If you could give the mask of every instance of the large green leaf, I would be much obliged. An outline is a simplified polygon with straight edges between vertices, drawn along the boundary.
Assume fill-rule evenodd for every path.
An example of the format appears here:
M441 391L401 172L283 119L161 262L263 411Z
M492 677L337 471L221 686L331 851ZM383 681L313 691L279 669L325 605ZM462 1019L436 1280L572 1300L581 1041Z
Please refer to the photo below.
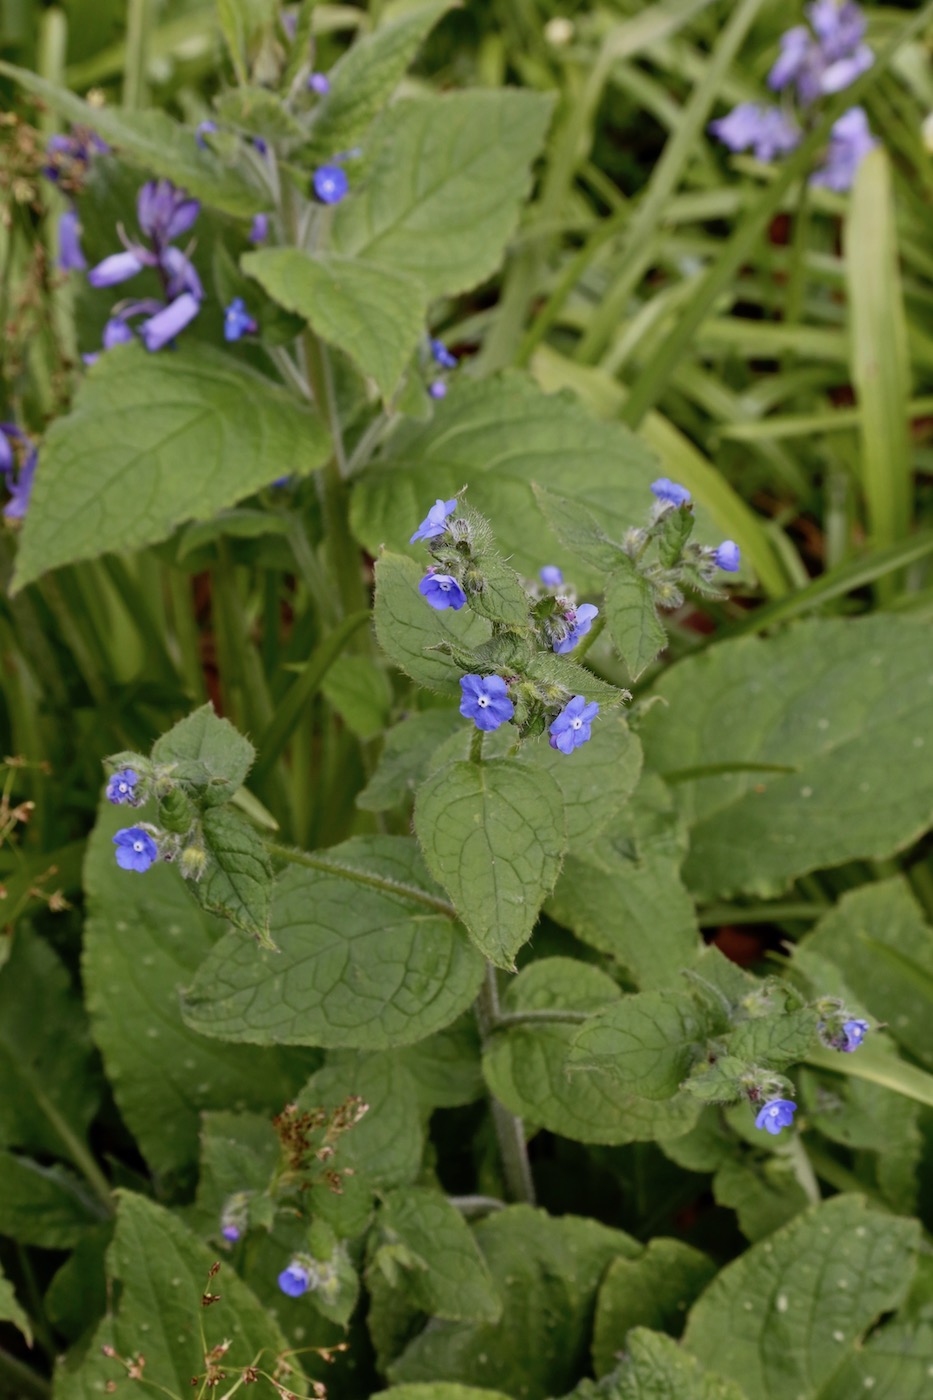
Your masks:
M634 1257L640 1247L627 1235L588 1219L566 1216L556 1219L527 1206L512 1206L485 1219L476 1227L475 1236L504 1302L500 1322L434 1322L412 1342L387 1371L391 1380L399 1383L457 1381L466 1376L485 1387L528 1400L564 1394L585 1367L596 1287L607 1265L619 1255Z
M192 892L204 909L227 919L237 928L257 939L262 946L271 946L269 938L270 903L273 876L271 863L265 845L254 829L230 807L206 810L202 823L204 846L208 859L204 874L192 887Z
M430 772L435 751L456 732L467 729L463 718L453 709L439 708L411 714L387 731L378 764L367 785L357 797L357 806L368 811L384 811L412 799L417 788Z
M465 670L452 657L432 649L445 642L473 649L490 639L491 625L470 608L438 611L430 607L417 590L425 571L411 560L397 554L385 553L376 562L375 628L378 640L390 659L413 679L431 690L461 698L459 681Z
M551 96L509 89L453 93L397 103L385 117L381 145L363 189L337 207L333 228L335 251L415 276L431 298L466 291L494 273L517 223L520 206L531 188L530 165L542 144L554 102Z
M372 376L384 398L391 395L425 331L427 298L416 277L358 259L324 254L310 255L296 248L269 249L248 254L242 261L242 266L278 304L304 317L317 335L345 352L366 375Z
M425 872L413 840L401 837L359 838L325 853L332 869L291 868L275 886L271 931L279 952L260 951L234 933L221 940L201 966L186 996L186 1021L193 1029L224 1040L371 1049L415 1043L452 1022L473 1000L482 976L482 960L444 910L443 901ZM342 866L363 876L361 881L336 872Z
M395 1265L395 1284L403 1288L409 1301L428 1315L455 1321L498 1321L503 1309L484 1259L461 1213L440 1192L422 1187L412 1187L388 1193L378 1216L379 1238ZM380 1266L380 1254L376 1253L373 1268Z
M0 1270L0 1321L10 1323L17 1328L30 1346L32 1345L32 1335L28 1317L18 1302L11 1283L3 1275Z
M816 1397L846 1363L881 1313L896 1309L909 1287L919 1235L919 1224L868 1208L860 1197L840 1196L809 1210L722 1270L690 1313L684 1342L702 1362L739 1381L750 1400L799 1400L799 1396Z
M755 1160L730 1157L719 1166L711 1184L716 1204L735 1209L740 1229L751 1242L764 1238L788 1223L811 1203L806 1192L795 1175L793 1162L784 1156L773 1155Z
M644 1253L636 1259L618 1258L611 1264L600 1287L594 1324L593 1358L595 1373L600 1377L613 1370L628 1348L628 1335L634 1327L647 1327L679 1336L685 1322L687 1309L716 1273L716 1266L708 1256L679 1240L660 1237L650 1240Z
M646 668L667 645L667 633L658 618L650 585L630 562L626 562L615 570L607 582L605 604L610 633L633 681L637 679Z
M0 74L11 78L72 123L94 130L129 161L158 176L166 177L209 205L230 214L247 217L268 205L268 197L260 188L252 186L241 173L200 148L193 133L183 128L161 110L130 111L108 106L91 106L67 90L57 87L36 74L0 61Z
M206 346L153 356L137 345L117 347L101 357L80 386L72 411L54 422L45 436L14 574L15 590L60 565L114 551L136 549L165 539L180 522L209 518L288 471L304 473L320 465L328 451L328 437L315 413L279 387L229 357Z
M691 831L691 849L683 872L690 887L706 898L745 890L770 895L804 872L854 859L886 858L918 837L933 822L933 772L923 756L933 745L933 674L921 625L900 617L878 615L853 621L816 620L800 624L778 638L727 641L669 669L655 689L667 703L648 712L641 730L647 765L661 772L690 773L710 766L718 771L678 783L674 792ZM729 765L782 765L792 772L726 771Z
M418 791L415 808L415 828L429 868L447 890L476 947L496 965L511 969L517 952L530 935L542 903L557 878L565 844L565 824L561 791L547 772L510 759L497 759L483 763L457 762L439 770Z
M688 1130L698 1113L698 1106L687 1098L661 1104L638 1097L632 1090L620 1086L610 1074L597 1070L568 1074L567 1058L577 1027L572 1023L533 1021L501 1029L490 1039L483 1057L483 1071L491 1092L513 1113L535 1125L576 1141L618 1144L679 1135ZM597 968L568 958L554 957L532 962L507 986L502 1009L507 1013L578 1010L585 1013L618 1002L622 995L616 984Z
M233 1106L268 1111L289 1101L315 1066L315 1056L302 1052L220 1045L195 1033L181 1020L180 993L223 930L219 923L200 912L175 870L159 863L142 876L116 868L111 837L126 818L125 809L103 808L89 844L84 876L90 911L85 923L83 974L94 1037L102 1053L117 1104L151 1168L164 1174L192 1167L197 1160L200 1111ZM234 937L257 957L255 946L237 933Z
M256 756L254 747L229 721L217 716L211 703L200 707L177 723L157 740L152 749L152 760L158 764L189 763L202 764L209 782L206 792L207 803L214 805L227 801L243 783Z
M83 1235L102 1218L101 1204L88 1195L86 1185L70 1171L58 1164L46 1167L26 1157L0 1150L0 1234L23 1243L50 1249L64 1249L74 1246Z
M691 1065L697 1046L709 1030L697 1003L687 992L645 992L627 996L595 1013L575 1032L568 1062L574 1070L601 1070L630 1093L653 1100L672 1098Z
M425 1137L417 1083L400 1054L363 1054L343 1051L329 1055L325 1066L310 1079L298 1098L299 1108L308 1112L320 1107L330 1113L352 1095L358 1096L367 1106L366 1114L339 1140L335 1156L327 1165L364 1174L367 1180L383 1188L406 1185L415 1179L420 1169Z
M618 1368L597 1385L585 1380L565 1400L747 1400L745 1393L738 1385L702 1367L670 1337L639 1327L629 1332L625 1357Z
M546 395L525 375L512 372L487 381L455 383L428 423L405 423L391 436L380 462L361 475L352 500L351 520L361 542L374 554L384 543L393 549L407 548L409 538L437 496L450 497L468 483L470 503L491 520L499 547L521 573L534 579L543 563L560 563L568 580L582 587L602 586L603 574L562 547L536 504L533 482L590 506L608 536L621 539L626 529L645 518L657 465L649 451L623 426L598 422L569 394ZM423 545L409 551L424 559Z

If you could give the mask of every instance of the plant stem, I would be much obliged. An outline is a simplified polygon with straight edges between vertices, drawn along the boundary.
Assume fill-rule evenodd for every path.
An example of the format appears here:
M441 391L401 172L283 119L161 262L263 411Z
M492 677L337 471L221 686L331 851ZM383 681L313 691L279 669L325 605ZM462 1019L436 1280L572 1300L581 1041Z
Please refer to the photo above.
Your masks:
M126 50L122 99L123 106L131 110L143 109L147 102L146 63L148 38L153 0L128 0L126 15Z
M449 1203L468 1218L474 1218L493 1213L506 1208L505 1203L497 1198L483 1195L468 1195L466 1196L451 1196L447 1198Z
M529 1161L523 1122L490 1094L490 1106L502 1164L505 1189L508 1199L534 1205L536 1200L535 1189ZM475 1003L475 1009L481 1037L484 1046L502 1021L499 1005L497 972L493 964L487 962L485 977Z
M586 1021L591 1013L580 1010L552 1008L542 1008L516 1012L499 1012L491 1032L523 1025L559 1024L580 1024Z
M49 1381L0 1346L0 1387L7 1395L20 1397L24 1400L46 1400L52 1393Z
M37 1104L55 1131L63 1145L71 1162L78 1168L102 1206L107 1217L114 1215L114 1207L110 1183L99 1167L89 1149L74 1132L57 1107L41 1088L34 1077L30 1076L31 1088Z

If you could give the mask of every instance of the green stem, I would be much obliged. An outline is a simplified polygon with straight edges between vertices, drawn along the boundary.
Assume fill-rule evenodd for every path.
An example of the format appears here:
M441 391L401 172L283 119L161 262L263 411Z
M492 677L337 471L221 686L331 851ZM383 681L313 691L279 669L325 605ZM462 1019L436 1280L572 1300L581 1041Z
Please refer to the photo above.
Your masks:
M176 649L181 672L189 695L196 705L202 703L206 698L203 664L200 647L200 635L195 616L191 576L171 567L166 570L167 583Z
M493 1213L506 1208L505 1203L497 1198L483 1195L468 1195L466 1196L452 1196L447 1198L449 1203L468 1218L474 1218Z
M475 728L471 737L469 760L475 764L481 764L483 760L483 746L484 732L478 728Z
M508 1199L534 1205L536 1200L535 1189L528 1156L523 1122L490 1094L489 1099L502 1165L505 1188ZM486 1044L503 1019L499 1005L497 971L491 963L487 963L485 977L475 1003L475 1009L482 1042Z
M123 107L138 111L147 105L146 61L151 15L152 0L127 0L126 23L126 46L122 100Z
M115 1212L110 1184L88 1148L75 1133L57 1107L41 1088L36 1079L30 1076L31 1088L37 1105L50 1123L63 1145L70 1160L79 1170L104 1209L106 1216L112 1216Z
M271 856L298 865L330 874L398 896L452 919L457 919L457 913L452 905L431 895L415 886L367 871L348 866L325 855L310 853L285 846L278 843L267 842L266 846Z
M790 1163L795 1177L811 1204L816 1205L820 1204L822 1197L816 1175L806 1148L799 1134L794 1134L785 1147L786 1156Z
M542 1008L516 1012L499 1012L491 1031L494 1032L516 1026L546 1024L581 1024L589 1018L589 1013L581 1010L550 1008Z
M11 1396L20 1397L24 1400L48 1400L52 1393L51 1383L13 1355L0 1346L0 1391Z

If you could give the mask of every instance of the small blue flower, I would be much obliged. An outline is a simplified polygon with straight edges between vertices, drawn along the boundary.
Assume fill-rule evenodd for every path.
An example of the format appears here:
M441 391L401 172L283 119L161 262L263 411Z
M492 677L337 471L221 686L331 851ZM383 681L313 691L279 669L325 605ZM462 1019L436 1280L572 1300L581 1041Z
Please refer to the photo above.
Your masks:
M598 608L591 604L583 604L567 617L571 624L568 634L560 640L554 642L553 649L557 654L565 654L571 651L576 646L580 639L590 631L593 621L598 614Z
M715 561L719 568L728 572L738 572L740 565L740 548L734 541L726 540L717 547L714 556Z
M232 1243L237 1242L240 1238L242 1233L239 1227L235 1224L227 1224L222 1227L221 1233L224 1239Z
M844 1053L852 1053L861 1045L870 1028L869 1023L862 1019L853 1019L844 1023L842 1029L846 1038L846 1043L841 1047Z
M441 340L432 338L430 342L431 353L436 363L443 369L452 370L457 367L457 357L450 352Z
M139 331L148 350L154 352L162 348L173 339L196 317L200 308L198 300L190 292L185 292L163 309L140 324Z
M158 847L152 837L139 826L119 830L113 837L113 842L116 846L116 858L118 866L123 869L143 873L148 870L158 857Z
M253 137L253 147L262 157L268 154L268 144L265 139L259 136Z
M88 266L81 246L79 217L76 209L71 207L60 215L58 227L58 243L59 247L58 266L62 271L84 271Z
M690 492L682 486L666 478L661 478L654 481L650 488L652 493L660 503L673 505L677 507L690 501Z
M137 800L135 790L139 782L139 775L134 769L126 768L113 773L107 785L106 796L110 802L117 805L125 804L136 805Z
M411 543L438 537L444 534L447 528L446 518L456 510L458 504L456 498L446 501L438 497L435 504L429 511L425 519L410 539Z
M771 1135L778 1135L782 1129L793 1125L793 1120L797 1105L792 1101L781 1099L776 1099L768 1102L761 1108L756 1117L755 1122L756 1128L765 1130Z
M851 109L836 121L831 129L829 146L823 166L810 176L810 183L840 193L845 193L851 188L862 160L878 143L871 133L865 111L860 106Z
M237 297L225 308L224 329L224 334L226 342L234 342L239 340L243 335L255 333L257 329L257 322L248 314L243 298Z
M202 149L207 149L207 143L204 138L208 135L216 133L218 129L217 123L209 118L198 123L195 129L195 140L198 146Z
M757 160L766 162L794 150L801 140L802 132L793 119L779 108L748 102L739 105L726 116L709 123L708 130L733 152L742 152L750 149Z
M278 1275L278 1285L283 1292L291 1297L299 1297L309 1290L310 1283L309 1270L297 1259L292 1259L288 1266Z
M338 166L329 166L325 165L318 168L313 174L312 182L315 195L323 203L329 205L338 203L347 195L349 188L349 180L344 170Z
M587 703L584 696L579 695L572 698L552 723L549 728L551 747L565 754L569 754L591 738L591 723L600 710L597 702Z
M440 380L432 381L428 388L428 392L431 397L436 400L440 400L446 397L448 390L446 383Z
M432 607L437 610L444 610L450 608L456 611L460 610L467 601L465 592L456 579L449 575L428 573L419 583L419 591Z
M508 697L506 684L502 678L496 675L485 677L469 673L460 679L462 695L459 714L474 721L477 728L485 732L492 732L514 716L514 705Z
M264 213L259 213L254 216L248 237L250 242L254 244L260 244L264 242L268 235L268 230L269 222L268 215Z
M307 79L307 88L319 95L326 95L330 90L330 80L324 73L318 72L312 72Z
M132 330L123 318L118 316L110 318L105 325L102 338L102 343L105 350L112 349L115 345L133 342L134 337Z
M546 565L541 568L539 575L542 583L549 588L558 588L562 586L564 581L564 577L561 570L558 566L550 565Z

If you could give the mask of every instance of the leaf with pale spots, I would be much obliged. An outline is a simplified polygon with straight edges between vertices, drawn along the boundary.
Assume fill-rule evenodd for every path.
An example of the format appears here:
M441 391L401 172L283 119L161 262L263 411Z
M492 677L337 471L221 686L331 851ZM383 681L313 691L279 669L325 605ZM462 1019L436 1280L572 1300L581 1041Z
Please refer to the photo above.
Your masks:
M639 1326L628 1334L625 1355L619 1366L597 1386L585 1380L564 1400L748 1400L746 1394L737 1384L703 1367L671 1338Z
M804 1058L815 1044L818 1018L817 1013L806 1008L741 1022L724 1040L728 1055L755 1063L765 1063L774 1068L781 1069Z
M415 828L430 870L447 890L472 940L486 958L507 970L513 966L515 955L530 935L542 903L556 881L566 841L563 801L558 785L548 773L512 759L497 759L480 764L459 761L435 773L418 791L415 807Z

